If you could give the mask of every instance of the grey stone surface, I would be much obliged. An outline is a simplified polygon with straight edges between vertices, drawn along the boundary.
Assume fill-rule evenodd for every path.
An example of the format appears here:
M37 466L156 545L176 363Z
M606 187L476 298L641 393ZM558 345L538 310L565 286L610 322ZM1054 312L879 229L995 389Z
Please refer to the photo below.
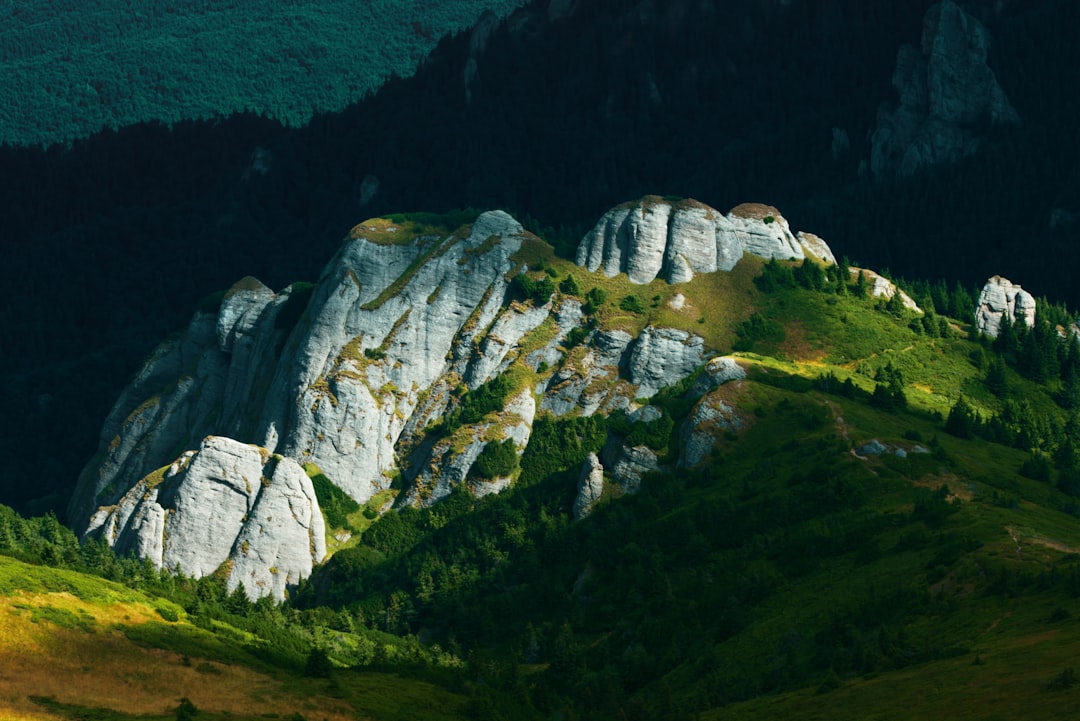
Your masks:
M1036 309L1034 297L1020 286L1000 276L992 276L986 283L980 293L976 306L974 320L977 331L995 339L999 334L1003 315L1007 316L1014 325L1022 324L1029 328L1033 327L1035 323Z
M590 453L582 465L577 487L577 493L572 508L572 515L575 520L580 520L591 513L592 507L602 494L603 490L603 468L598 457L595 453Z
M688 282L695 274L732 270L746 252L767 258L800 259L804 257L804 243L821 260L835 262L832 252L823 240L808 233L803 241L793 235L786 219L774 208L758 204L745 204L737 207L726 216L715 209L693 200L668 201L655 196L647 196L638 201L621 205L608 211L578 245L576 263L590 271L602 270L609 278L623 271L633 283L647 283L660 276L672 283Z
M115 506L103 507L92 517L87 535L102 537L120 553L134 553L160 567L175 569L198 579L224 568L230 590L242 585L250 599L269 595L279 600L325 556L325 528L312 485L304 471L292 460L271 454L268 450L213 435L204 439L197 451L187 452L171 465L139 481Z
M629 381L638 388L636 397L649 398L661 389L682 380L705 362L704 339L681 330L648 326L633 344L628 364Z

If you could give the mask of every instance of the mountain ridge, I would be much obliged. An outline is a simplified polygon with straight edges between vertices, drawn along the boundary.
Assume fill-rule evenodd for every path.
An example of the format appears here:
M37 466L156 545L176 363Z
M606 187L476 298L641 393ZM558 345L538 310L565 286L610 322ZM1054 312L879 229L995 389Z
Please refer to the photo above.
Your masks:
M395 507L432 505L464 487L478 497L503 490L514 482L538 417L618 416L631 428L664 422L671 436L671 418L649 405L651 397L693 376L695 399L746 373L740 363L721 356L777 334L780 325L755 313L749 275L732 272L747 262L773 284L808 283L810 288L856 281L868 296L917 316L926 315L909 295L875 272L838 266L828 245L817 236L794 234L776 207L742 203L726 216L702 203L648 196L610 210L580 242L577 273L560 277L550 248L503 211L487 211L456 230L438 226L435 215L377 217L356 225L313 287L291 286L279 295L252 278L244 278L193 320L187 334L158 349L119 401L104 429L98 455L87 465L69 512L83 534L197 577L225 570L231 591L242 583L253 599L268 592L279 600L325 556L331 537L308 476L316 472L364 506L378 495L377 516L387 512L385 492L397 497ZM606 471L621 493L634 493L645 474L676 466L692 467L709 455L715 434L745 425L723 401L702 404L675 437L689 440L662 453L639 442L609 442L584 473L576 505L580 517L604 492L587 478ZM295 522L273 523L266 509L282 503L251 492L262 487L283 496ZM216 481L241 492L233 512L208 492ZM735 286L710 299L693 290L696 278L713 287L711 275ZM1034 308L999 308L1029 328L1035 325ZM990 302L981 298L978 329L985 330ZM625 289L621 298L610 297L600 280ZM634 288L659 290L648 304ZM207 529L196 543L182 529ZM1005 287L993 278L983 293ZM795 272L776 263L795 262Z

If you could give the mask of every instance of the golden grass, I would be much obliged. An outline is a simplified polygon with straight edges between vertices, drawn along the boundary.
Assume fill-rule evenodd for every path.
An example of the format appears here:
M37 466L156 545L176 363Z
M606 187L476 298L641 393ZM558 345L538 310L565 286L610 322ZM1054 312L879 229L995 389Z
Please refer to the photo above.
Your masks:
M307 716L335 721L356 718L355 711L340 701L311 694L312 689L298 684L292 678L261 673L245 667L191 659L187 665L180 654L171 651L138 646L124 636L123 627L160 619L150 604L138 602L91 604L68 593L17 593L0 599L0 719L62 719L30 701L29 695L55 698L57 702L92 708L107 708L127 714L163 714L175 709L181 697L186 697L207 712L249 716L300 712ZM43 618L42 610L70 614L84 620L83 628L68 628Z

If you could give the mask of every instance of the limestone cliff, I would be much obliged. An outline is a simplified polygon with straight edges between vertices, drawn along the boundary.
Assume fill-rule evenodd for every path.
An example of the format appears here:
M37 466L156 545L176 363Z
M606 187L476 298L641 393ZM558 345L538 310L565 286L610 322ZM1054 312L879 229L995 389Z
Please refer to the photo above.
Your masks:
M576 260L578 265L592 271L600 270L609 277L625 272L632 283L645 284L660 276L671 283L688 282L696 274L732 270L746 252L765 258L802 259L808 253L824 262L835 263L835 258L825 241L811 234L798 239L792 232L787 221L776 208L762 204L748 203L737 206L726 216L715 209L693 200L670 201L656 196L647 196L638 201L617 206L606 213L579 245Z

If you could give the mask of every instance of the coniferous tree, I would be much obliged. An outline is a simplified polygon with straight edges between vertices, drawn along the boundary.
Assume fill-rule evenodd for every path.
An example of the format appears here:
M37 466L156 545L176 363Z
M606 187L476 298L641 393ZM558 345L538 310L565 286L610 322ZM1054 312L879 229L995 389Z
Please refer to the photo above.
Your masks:
M964 321L970 321L974 313L974 301L969 293L958 281L949 297L948 314L953 318Z
M989 362L984 379L984 383L989 391L998 398L1003 398L1007 395L1008 387L1005 362L1000 356L995 356Z
M946 421L945 430L951 434L960 438L967 439L973 439L981 423L975 410L969 405L962 395L953 406Z

